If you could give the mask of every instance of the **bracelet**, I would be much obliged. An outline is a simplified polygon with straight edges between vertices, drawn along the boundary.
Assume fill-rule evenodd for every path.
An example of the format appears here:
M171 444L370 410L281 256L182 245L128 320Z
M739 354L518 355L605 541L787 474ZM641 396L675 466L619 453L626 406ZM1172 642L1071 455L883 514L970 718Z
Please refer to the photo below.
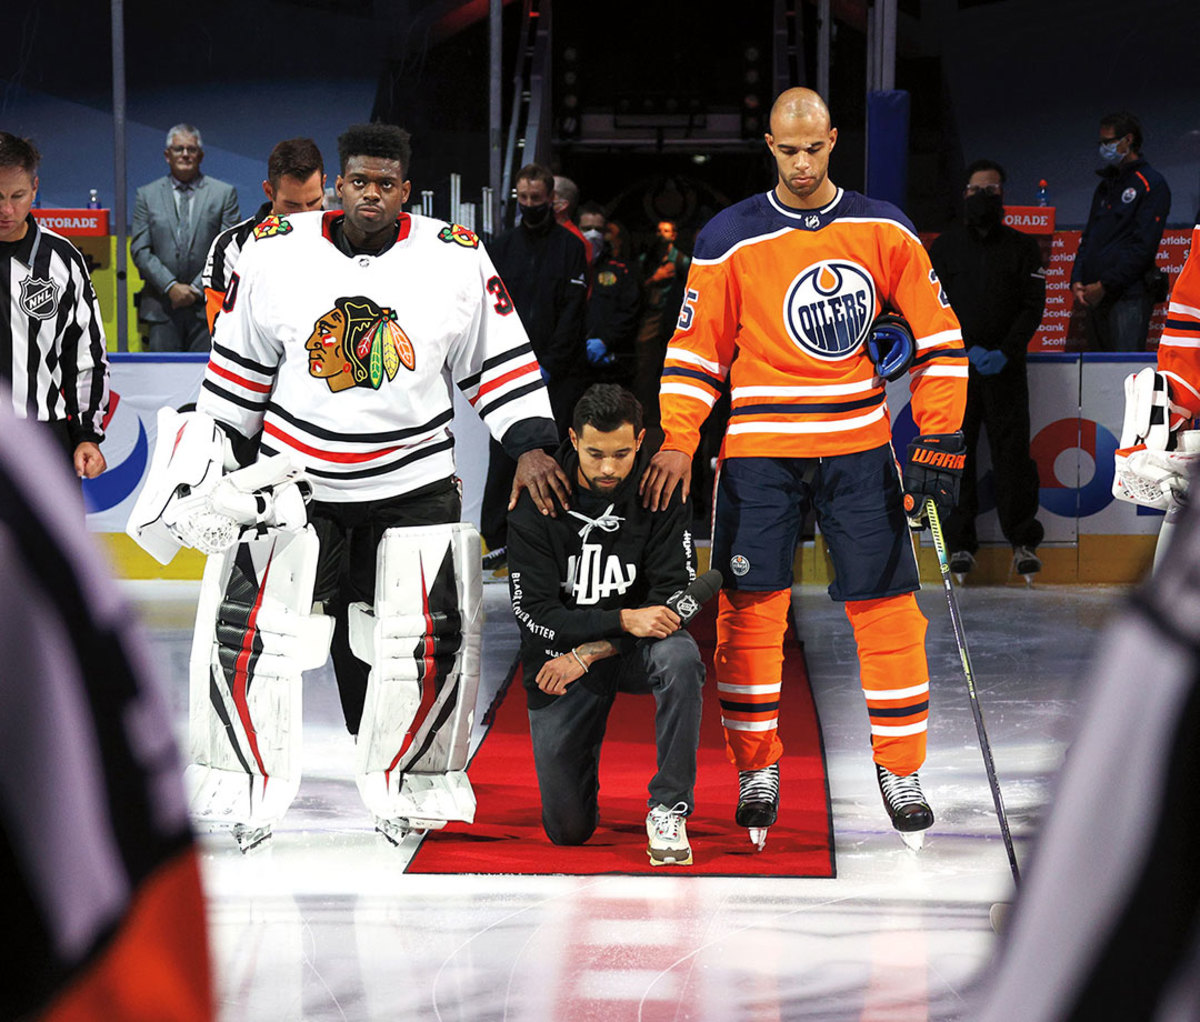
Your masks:
M587 673L589 669L580 656L574 647L570 652L574 657L584 672Z

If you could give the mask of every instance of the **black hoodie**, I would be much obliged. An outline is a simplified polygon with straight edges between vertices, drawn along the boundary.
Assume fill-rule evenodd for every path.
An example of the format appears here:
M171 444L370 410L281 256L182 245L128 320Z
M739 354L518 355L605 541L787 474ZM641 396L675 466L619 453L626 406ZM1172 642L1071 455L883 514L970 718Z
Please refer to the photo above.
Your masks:
M568 439L554 455L572 482L571 509L553 518L540 514L526 490L509 516L507 552L511 601L521 633L522 660L530 707L537 708L554 700L535 687L534 679L545 662L587 641L622 638L619 615L621 609L661 605L695 578L695 556L690 527L690 509L676 490L668 507L654 513L642 506L638 482L661 441L646 439L628 476L609 496L581 488L577 481L578 456ZM612 681L611 672L588 672L577 683L598 689Z

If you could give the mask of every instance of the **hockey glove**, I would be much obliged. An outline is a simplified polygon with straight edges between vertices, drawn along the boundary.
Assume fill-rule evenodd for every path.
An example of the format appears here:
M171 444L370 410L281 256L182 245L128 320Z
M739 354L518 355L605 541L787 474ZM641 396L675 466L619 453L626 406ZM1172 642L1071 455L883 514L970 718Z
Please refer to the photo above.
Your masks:
M875 365L878 375L889 381L897 380L907 371L914 358L915 344L909 325L902 317L888 312L877 317L873 323L866 342L869 356Z
M957 503L960 483L965 465L965 446L962 431L949 434L930 434L917 436L908 446L908 463L903 476L905 510L911 527L917 531L927 525L924 509L925 498L932 498L941 518L948 516Z

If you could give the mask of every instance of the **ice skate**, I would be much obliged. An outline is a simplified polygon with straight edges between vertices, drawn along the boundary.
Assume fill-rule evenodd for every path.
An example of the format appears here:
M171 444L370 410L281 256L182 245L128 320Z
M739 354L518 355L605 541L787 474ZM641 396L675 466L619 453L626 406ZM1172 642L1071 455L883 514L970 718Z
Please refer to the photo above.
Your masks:
M269 824L258 827L254 827L239 823L233 826L232 831L233 836L243 854L262 844L271 837L272 830Z
M422 828L415 826L414 822L404 817L383 818L376 815L374 821L376 830L391 844L398 847L409 834L421 832Z
M960 550L952 553L949 559L949 568L954 577L956 583L960 586L964 584L967 574L975 567L975 558L969 551Z
M909 848L915 851L923 847L923 832L934 823L934 815L922 792L917 772L904 776L898 775L876 763L877 777L882 797L894 827Z
M691 865L693 859L687 835L685 816L688 806L682 801L671 808L660 804L651 809L646 818L646 826L648 838L647 852L652 866L677 865Z
M768 828L776 822L779 804L779 767L777 763L761 769L739 771L739 800L735 816L737 825L747 827L751 843L761 852L765 846Z
M1022 546L1014 547L1013 566L1014 572L1023 576L1028 586L1032 586L1033 576L1041 570L1042 563L1032 548Z

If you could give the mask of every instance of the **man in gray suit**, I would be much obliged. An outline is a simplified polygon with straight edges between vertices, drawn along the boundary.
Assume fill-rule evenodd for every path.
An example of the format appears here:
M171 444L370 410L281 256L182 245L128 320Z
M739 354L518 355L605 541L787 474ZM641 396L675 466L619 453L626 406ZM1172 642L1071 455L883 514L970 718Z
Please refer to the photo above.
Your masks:
M199 129L182 123L169 130L164 153L170 174L137 190L130 245L131 256L146 284L140 294L139 318L149 325L149 350L153 352L183 351L202 352L210 348L201 278L209 247L217 234L238 222L240 215L235 187L200 173L204 150Z

